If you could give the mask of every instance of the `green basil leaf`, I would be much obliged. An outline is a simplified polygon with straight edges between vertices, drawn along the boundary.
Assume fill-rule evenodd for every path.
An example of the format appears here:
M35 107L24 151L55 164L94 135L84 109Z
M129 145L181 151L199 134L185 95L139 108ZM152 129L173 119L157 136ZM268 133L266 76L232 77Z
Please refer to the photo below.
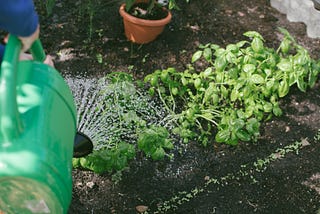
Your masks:
M231 133L230 132L228 129L224 129L222 130L221 130L217 133L215 137L215 141L219 143L227 142L230 138Z
M174 147L173 143L170 141L170 140L166 139L163 145L164 148L169 149L173 149Z
M214 64L217 71L223 71L225 68L227 64L227 61L225 56L220 56L218 57L217 57Z
M231 92L230 96L230 100L233 102L237 100L239 96L239 91L235 89L234 88Z
M253 73L255 71L256 67L255 65L251 64L245 64L245 66L244 64L242 68L244 72L249 73Z
M181 77L181 81L184 87L185 86L188 84L188 80L184 77Z
M285 79L281 81L280 82L278 90L278 93L279 97L283 97L287 95L289 91L289 85L288 83Z
M282 71L291 71L292 69L292 63L287 59L282 59L277 65L278 68Z
M261 75L257 74L253 74L250 78L251 81L255 84L263 84L265 81L263 77Z
M230 52L226 54L226 60L230 63L234 63L235 62L237 58L236 55L231 52Z
M263 40L263 37L258 32L254 31L248 31L243 34L243 35L248 37L251 38L255 38L253 37L258 38L262 40Z
M212 73L212 67L208 67L203 73L203 75L205 78L209 77Z
M212 57L212 52L210 48L205 48L203 52L203 54L204 58L208 61L211 61Z
M227 89L224 85L221 85L220 90L221 88L221 92L224 98L227 98L229 93Z
M219 102L219 96L215 93L213 94L212 95L212 101L213 105L217 105Z
M263 108L264 112L270 113L271 111L272 113L273 105L269 102L265 101L263 104Z
M155 160L160 160L164 158L165 154L165 152L163 148L161 147L157 148L151 155L152 159Z
M238 52L239 49L237 45L233 44L229 44L226 46L226 50L229 52Z
M287 54L288 53L290 49L291 41L287 40L289 39L285 39L281 42L280 46L282 53Z
M273 108L273 112L275 116L281 116L282 115L282 111L279 106L278 104L275 104Z
M238 118L238 119L235 120L233 126L233 127L235 130L239 130L243 128L245 124L244 120Z
M264 48L263 41L259 38L255 37L252 42L251 44L253 51L257 53L261 53L262 52Z
M237 43L236 42L236 46L239 48L243 48L242 47L249 42L246 41L241 41Z
M193 63L201 58L201 57L203 53L203 51L199 50L197 51L193 54L191 62Z
M297 73L293 72L289 74L289 83L288 81L289 86L291 86L295 83L297 78L296 79L296 74Z
M303 92L305 92L307 87L307 83L304 81L303 77L299 78L298 77L297 84L298 88Z
M236 132L236 136L242 141L250 141L251 139L251 135L247 132L241 129Z
M246 126L246 130L251 134L255 134L253 133L259 132L260 123L259 122L256 118L251 118L247 121Z
M314 87L315 84L317 80L318 71L316 72L315 73L312 69L312 71L309 71L308 79L308 83L311 88Z
M219 57L225 54L226 50L222 48L218 48L218 50L217 48L214 54L216 57Z

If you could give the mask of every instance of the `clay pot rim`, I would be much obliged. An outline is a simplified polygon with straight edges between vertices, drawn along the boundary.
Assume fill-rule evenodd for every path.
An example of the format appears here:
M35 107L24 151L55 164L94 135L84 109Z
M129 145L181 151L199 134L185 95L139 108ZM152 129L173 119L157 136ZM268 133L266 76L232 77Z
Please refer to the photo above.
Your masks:
M164 8L168 13L168 14L165 18L158 20L148 20L135 17L131 15L125 11L125 3L120 6L119 12L122 17L127 19L128 20L133 23L142 25L147 26L162 26L168 24L171 20L172 16L170 11L168 9Z

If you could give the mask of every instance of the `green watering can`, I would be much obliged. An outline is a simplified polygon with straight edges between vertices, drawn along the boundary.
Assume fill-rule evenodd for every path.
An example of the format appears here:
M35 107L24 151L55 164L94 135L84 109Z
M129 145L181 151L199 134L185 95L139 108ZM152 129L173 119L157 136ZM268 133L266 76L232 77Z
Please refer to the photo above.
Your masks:
M50 213L54 214L67 213L71 201L72 189L72 163L74 139L76 135L76 110L72 94L64 80L57 70L43 63L45 56L40 40L35 41L30 50L33 56L33 61L18 61L21 45L19 39L14 36L10 36L1 66L0 87L0 213Z

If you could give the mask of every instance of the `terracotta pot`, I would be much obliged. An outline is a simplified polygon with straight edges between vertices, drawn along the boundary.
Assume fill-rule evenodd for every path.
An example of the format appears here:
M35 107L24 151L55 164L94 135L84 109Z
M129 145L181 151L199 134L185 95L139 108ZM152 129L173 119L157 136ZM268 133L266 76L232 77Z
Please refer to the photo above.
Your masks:
M148 20L135 17L129 14L125 11L125 4L122 4L119 10L120 14L123 18L123 20L125 32L127 39L135 43L142 44L148 43L156 39L159 34L161 34L164 28L171 20L172 16L169 10L168 11L168 16L163 19L157 20ZM166 8L163 9L166 10Z

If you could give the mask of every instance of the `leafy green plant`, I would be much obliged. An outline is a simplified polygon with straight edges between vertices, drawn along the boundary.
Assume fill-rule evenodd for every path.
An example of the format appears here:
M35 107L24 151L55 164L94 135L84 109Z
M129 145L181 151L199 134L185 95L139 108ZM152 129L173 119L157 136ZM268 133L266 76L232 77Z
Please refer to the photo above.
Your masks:
M319 63L309 57L308 51L298 44L285 29L279 28L284 37L277 50L265 46L263 37L258 32L252 31L243 34L250 39L231 44L223 48L215 44L200 45L199 50L194 53L190 63L185 71L181 72L173 68L158 70L145 77L145 82L150 84L149 94L158 95L171 115L172 121L178 125L175 130L187 143L190 138L199 140L206 146L213 133L216 142L235 145L240 141L255 141L259 135L260 122L265 119L269 119L274 115L279 117L282 113L278 100L289 93L290 87L296 85L304 93L308 87L314 87L319 71ZM197 66L198 61L202 62L206 66Z
M156 160L164 158L166 154L165 150L167 151L173 148L173 146L169 139L169 133L166 128L159 126L166 113L163 109L160 103L155 102L144 89L138 87L139 81L134 82L132 75L122 72L114 72L99 80L99 84L104 86L97 92L96 99L100 101L89 110L98 115L95 119L99 121L96 127L87 127L91 130L94 130L96 137L91 138L93 139L95 152L85 157L73 160L73 166L85 168L93 171L97 173L120 171L125 168L128 164L135 156L136 152L140 149L148 156ZM103 132L107 132L108 139L99 137ZM85 118L80 115L80 120L87 120Z
M166 128L165 128L161 126L151 126L150 128L146 128L141 130L139 134L138 143L138 148L145 152L146 155L152 157L153 160L159 160L163 159L166 154L165 149L173 149L173 145L169 139L168 140L169 134L169 133Z
M97 173L110 172L114 170L119 171L123 169L128 165L128 161L135 157L135 146L128 143L122 142L117 142L113 148L109 149L103 149L98 151L94 151L92 154L87 157L75 159L73 159L73 167L81 167L92 170Z

